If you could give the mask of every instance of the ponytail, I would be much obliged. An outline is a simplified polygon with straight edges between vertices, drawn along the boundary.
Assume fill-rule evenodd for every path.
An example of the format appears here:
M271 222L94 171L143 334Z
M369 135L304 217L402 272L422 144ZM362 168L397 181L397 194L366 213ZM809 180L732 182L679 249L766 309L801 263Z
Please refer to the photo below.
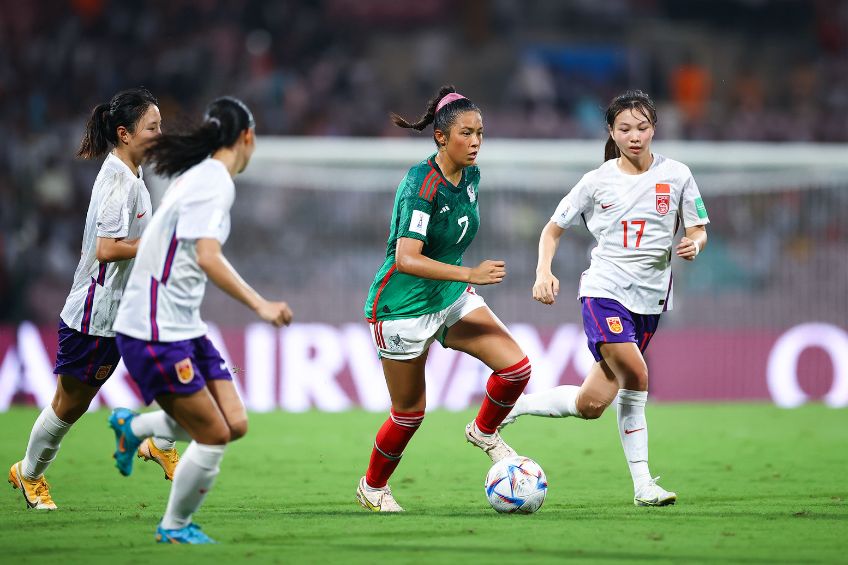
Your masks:
M439 130L447 134L459 115L464 112L473 110L479 112L479 108L472 102L463 96L459 95L454 99L440 106L440 102L449 94L458 94L454 85L446 84L441 87L435 96L428 101L427 109L417 122L412 123L394 112L390 114L392 122L398 127L422 131L432 123L434 130Z
M76 156L86 159L90 159L98 157L106 153L110 142L114 142L109 135L111 129L109 126L109 104L98 104L93 110L91 115L88 120L85 128L85 132Z
M413 129L419 131L423 131L427 125L433 123L436 112L436 108L440 100L449 93L456 93L456 89L454 85L443 85L439 90L435 96L428 101L427 109L425 113L421 116L417 122L411 123L396 113L391 113L391 119L395 125L402 128Z
M610 135L605 145L604 156L604 161L606 161L620 157L621 154L619 149L611 135Z
M616 117L624 110L629 110L642 113L655 128L658 120L655 105L649 95L640 90L629 90L617 96L612 100L607 108L605 115L607 124L609 129L613 128ZM604 157L605 161L620 157L621 153L610 134L605 146Z
M156 173L167 177L179 175L205 159L220 148L234 145L243 131L255 127L255 122L252 114L246 105L238 99L230 97L222 97L214 101L208 106L202 123L183 132L164 134L155 139L145 152L145 157L152 165Z
M140 87L121 91L114 96L109 103L98 104L94 109L86 125L84 135L77 153L80 158L91 159L99 157L109 151L109 145L118 146L117 127L124 127L131 133L135 132L136 125L151 105L157 105L158 101L147 89Z

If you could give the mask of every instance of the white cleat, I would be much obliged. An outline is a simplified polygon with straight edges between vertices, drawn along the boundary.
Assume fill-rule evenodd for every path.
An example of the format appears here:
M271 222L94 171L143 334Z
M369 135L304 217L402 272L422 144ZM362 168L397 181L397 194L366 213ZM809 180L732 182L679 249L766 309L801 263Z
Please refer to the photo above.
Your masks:
M516 451L509 446L501 437L497 431L490 435L483 434L478 431L474 420L465 427L465 435L468 442L478 447L486 453L491 459L493 463L505 458L517 455Z
M398 504L394 498L388 485L379 489L374 489L366 485L364 476L360 479L356 494L357 499L361 506L374 512L404 512L403 508Z
M657 484L660 477L658 476L635 490L634 505L639 506L664 506L676 504L677 494L673 492L667 491Z

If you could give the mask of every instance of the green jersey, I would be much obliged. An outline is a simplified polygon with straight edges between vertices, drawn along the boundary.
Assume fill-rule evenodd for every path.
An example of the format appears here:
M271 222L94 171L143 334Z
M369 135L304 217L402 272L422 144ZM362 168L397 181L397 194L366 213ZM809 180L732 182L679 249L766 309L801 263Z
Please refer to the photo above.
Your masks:
M462 265L462 254L470 244L479 229L479 215L477 199L480 174L477 165L464 168L458 187L454 185L443 176L436 162L435 154L410 169L399 185L396 193L384 263L374 278L364 308L366 318L371 321L417 317L442 310L454 302L467 287L467 283L426 279L398 272L395 263L396 245L398 238L413 238L424 242L422 254L431 259L453 265Z

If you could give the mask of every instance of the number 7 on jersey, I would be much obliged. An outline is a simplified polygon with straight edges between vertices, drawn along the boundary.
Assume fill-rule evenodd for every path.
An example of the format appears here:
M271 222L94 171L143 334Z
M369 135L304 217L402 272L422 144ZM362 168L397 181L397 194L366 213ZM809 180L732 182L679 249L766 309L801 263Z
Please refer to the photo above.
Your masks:
M469 219L467 215L463 216L457 220L459 225L463 228L462 232L456 243L458 244L463 238L466 233L469 223Z

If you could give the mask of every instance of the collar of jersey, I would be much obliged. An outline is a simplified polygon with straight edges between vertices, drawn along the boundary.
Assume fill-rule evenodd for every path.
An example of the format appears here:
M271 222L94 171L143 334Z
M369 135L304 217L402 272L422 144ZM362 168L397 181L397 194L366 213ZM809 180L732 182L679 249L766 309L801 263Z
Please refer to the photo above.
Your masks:
M132 172L129 166L113 153L110 151L107 156L107 160L111 160L115 165L117 167L124 171L132 180L143 180L143 173L142 168L143 167L139 166L138 171L138 176Z
M440 176L444 182L446 187L453 192L461 192L462 188L466 181L466 168L468 167L462 169L462 173L459 185L455 185L448 180L443 174L438 165L435 158L437 154L435 153L428 158L428 163Z

